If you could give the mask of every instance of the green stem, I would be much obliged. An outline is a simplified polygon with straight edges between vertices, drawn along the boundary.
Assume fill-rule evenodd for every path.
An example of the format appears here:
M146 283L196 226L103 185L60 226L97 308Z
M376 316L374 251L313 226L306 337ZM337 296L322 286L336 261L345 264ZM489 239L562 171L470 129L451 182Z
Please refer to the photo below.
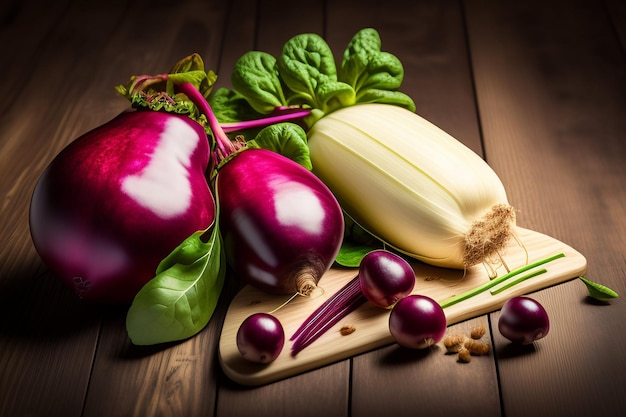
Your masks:
M501 287L491 291L489 292L493 295L499 294L501 292L526 280L533 277L540 275L547 272L546 268L542 268L542 269L532 272L521 277L506 284Z
M520 274L531 269L565 256L563 253L560 253L524 266L492 280L478 287L466 292L449 298L440 302L441 308L446 308L457 303L465 300L492 288L512 277Z

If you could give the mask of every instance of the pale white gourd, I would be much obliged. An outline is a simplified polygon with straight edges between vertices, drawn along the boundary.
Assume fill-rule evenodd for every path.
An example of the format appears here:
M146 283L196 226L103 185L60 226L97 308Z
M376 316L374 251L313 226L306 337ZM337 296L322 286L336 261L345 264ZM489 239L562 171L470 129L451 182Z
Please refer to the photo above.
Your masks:
M495 172L482 158L453 137L415 113L397 106L382 104L361 104L338 110L318 120L309 132L308 139L314 173L320 177L334 193L345 212L366 230L397 250L431 265L462 269L482 262L491 263L499 258L499 253L512 236L515 225L515 212L508 202L504 186Z

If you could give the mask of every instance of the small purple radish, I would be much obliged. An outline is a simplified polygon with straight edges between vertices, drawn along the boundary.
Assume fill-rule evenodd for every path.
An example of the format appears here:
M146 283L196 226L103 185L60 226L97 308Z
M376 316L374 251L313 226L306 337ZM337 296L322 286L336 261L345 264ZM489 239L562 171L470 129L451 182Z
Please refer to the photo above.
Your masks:
M249 361L263 364L267 364L274 361L280 354L284 346L285 336L283 326L277 318L267 313L256 313L247 317L242 323L238 330L236 337L236 343L239 351L243 357Z
M121 114L109 122L85 134L67 146L50 164L41 176L34 190L30 210L30 229L34 244L43 261L60 280L75 290L80 297L92 302L129 304L142 286L153 277L160 261L188 236L211 225L215 218L215 202L205 177L209 159L209 150L206 133L201 126L187 117L152 111L129 111Z

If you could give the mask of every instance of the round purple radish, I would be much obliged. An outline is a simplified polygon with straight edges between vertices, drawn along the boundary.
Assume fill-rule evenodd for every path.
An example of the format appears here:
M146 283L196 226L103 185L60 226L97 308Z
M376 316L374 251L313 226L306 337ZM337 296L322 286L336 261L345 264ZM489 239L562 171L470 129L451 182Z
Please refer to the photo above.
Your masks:
M409 263L403 258L391 252L384 250L374 250L364 256L359 266L359 278L361 291L372 304L384 308L390 308L400 299L410 294L414 288L415 282L415 274Z
M442 308L438 303L429 297L421 295L410 295L401 299L396 303L391 311L389 319L389 329L391 334L399 345L409 348L416 349L424 349L440 341L443 337L445 333L447 324L446 318Z
M501 334L512 342L525 345L531 343L544 337L548 334L550 327L549 317L546 311L542 305L532 298L521 296L517 296L506 301L501 310L498 322L498 328Z
M278 319L270 314L264 313L255 313L245 319L238 330L236 337L237 348L244 358L252 362L266 364L275 360L280 354L283 348L285 340L284 331L282 325Z
M30 228L33 241L38 253L54 274L84 299L95 302L128 304L143 285L153 277L160 261L188 236L211 225L215 217L215 204L205 176L209 158L209 151L206 133L201 126L187 117L151 111L130 111L121 114L109 122L85 134L70 144L54 159L41 176L34 190L30 210Z
M321 277L332 265L342 243L344 226L342 210L334 196L324 184L312 173L293 161L272 151L260 149L248 149L238 153L221 167L217 176L216 191L220 208L220 225L228 262L239 277L245 282L267 292L279 294L310 293Z

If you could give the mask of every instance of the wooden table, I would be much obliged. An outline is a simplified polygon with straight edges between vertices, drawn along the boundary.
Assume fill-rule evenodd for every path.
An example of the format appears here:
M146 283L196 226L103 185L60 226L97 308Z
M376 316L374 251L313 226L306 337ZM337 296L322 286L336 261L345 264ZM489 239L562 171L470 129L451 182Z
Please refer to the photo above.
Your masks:
M622 0L530 1L299 1L158 1L92 0L88 2L17 0L0 5L1 84L0 124L0 416L38 416L405 416L619 416L626 408L626 302L626 73L626 8ZM555 237L580 251L588 259L587 277L611 287L623 296L605 305L591 302L580 280L572 280L531 294L549 311L552 326L549 336L527 349L512 348L497 330L498 311L450 326L452 331L466 331L477 323L487 326L494 351L463 366L440 351L408 352L391 345L255 389L238 386L223 375L217 360L217 345L226 308L238 287L231 280L209 325L198 336L178 344L139 348L130 344L124 327L126 309L88 307L54 279L34 250L28 230L28 205L35 182L49 161L75 137L105 122L128 106L113 88L133 74L165 72L182 56L197 51L219 75L218 85L227 87L234 61L247 50L260 49L276 55L287 38L306 31L322 34L338 55L358 28L375 27L381 35L384 49L398 55L407 70L403 90L415 98L418 112L485 157L504 182L521 226Z

